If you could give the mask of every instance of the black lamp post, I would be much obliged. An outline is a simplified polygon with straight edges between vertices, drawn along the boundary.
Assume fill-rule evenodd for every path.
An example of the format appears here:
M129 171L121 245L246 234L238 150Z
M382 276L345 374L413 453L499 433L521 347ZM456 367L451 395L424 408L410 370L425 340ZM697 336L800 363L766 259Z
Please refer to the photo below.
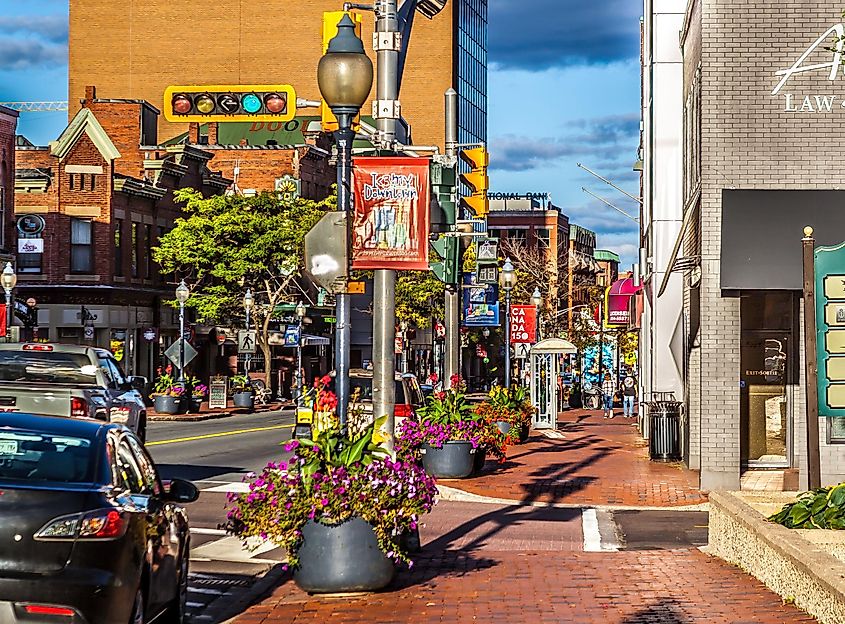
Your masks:
M334 134L338 152L337 171L338 207L340 211L351 212L351 180L352 146L355 134L352 128L352 121L368 98L373 83L373 66L366 54L361 39L355 34L355 24L346 13L338 24L338 33L329 43L326 53L320 60L317 71L318 84L323 98L338 120L338 129ZM345 427L349 393L349 359L351 338L349 294L338 294L336 298L336 313L337 323L335 353L336 357L336 386L338 401L338 415L341 427ZM349 232L350 216L347 222L347 242L350 238Z

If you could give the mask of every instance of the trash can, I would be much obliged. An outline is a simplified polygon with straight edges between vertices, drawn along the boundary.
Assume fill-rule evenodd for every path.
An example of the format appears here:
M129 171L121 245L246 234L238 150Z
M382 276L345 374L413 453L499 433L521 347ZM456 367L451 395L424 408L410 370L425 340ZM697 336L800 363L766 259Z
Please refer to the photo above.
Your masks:
M678 401L660 400L651 402L649 406L650 431L649 436L649 450L651 460L660 461L681 461L681 417L682 403Z

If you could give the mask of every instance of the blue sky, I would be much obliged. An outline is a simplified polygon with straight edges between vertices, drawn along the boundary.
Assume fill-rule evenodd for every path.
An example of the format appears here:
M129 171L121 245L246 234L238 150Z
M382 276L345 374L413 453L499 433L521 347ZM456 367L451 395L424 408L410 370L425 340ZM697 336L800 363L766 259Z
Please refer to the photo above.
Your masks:
M489 149L491 156L491 190L503 192L547 192L572 220L599 233L599 246L619 252L627 269L637 256L637 224L580 191L583 185L636 217L637 204L576 167L578 161L609 178L633 194L638 195L638 177L631 169L636 157L639 127L639 21L642 4L631 0L602 0L596 3L573 0L489 0L490 37L489 46ZM27 3L0 0L0 101L67 100L67 0L38 0ZM66 113L22 114L19 132L42 144L56 137L66 122Z

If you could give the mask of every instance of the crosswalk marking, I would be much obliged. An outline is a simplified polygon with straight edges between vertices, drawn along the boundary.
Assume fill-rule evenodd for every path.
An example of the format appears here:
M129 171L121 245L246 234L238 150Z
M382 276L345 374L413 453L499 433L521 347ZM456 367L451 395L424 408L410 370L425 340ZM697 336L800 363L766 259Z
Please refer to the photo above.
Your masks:
M242 493L246 493L249 492L249 483L234 482L202 489L201 491L206 492Z

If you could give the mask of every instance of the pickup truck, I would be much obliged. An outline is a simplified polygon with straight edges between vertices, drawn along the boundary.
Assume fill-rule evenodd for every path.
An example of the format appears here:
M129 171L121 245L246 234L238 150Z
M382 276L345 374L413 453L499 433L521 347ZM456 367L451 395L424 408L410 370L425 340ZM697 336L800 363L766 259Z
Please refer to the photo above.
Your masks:
M19 412L32 414L71 417L85 417L127 425L144 441L146 432L146 408L142 393L147 381L145 377L127 377L109 351L88 346L40 343L0 343L0 425L3 412Z

